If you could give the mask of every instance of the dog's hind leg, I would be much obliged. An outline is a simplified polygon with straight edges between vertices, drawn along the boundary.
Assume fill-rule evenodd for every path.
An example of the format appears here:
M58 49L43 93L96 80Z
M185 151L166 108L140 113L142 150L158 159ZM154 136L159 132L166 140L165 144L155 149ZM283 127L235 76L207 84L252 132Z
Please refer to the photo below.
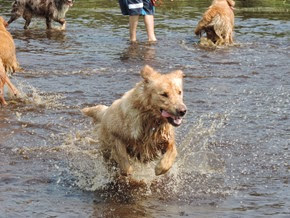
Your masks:
M219 46L225 44L225 38L223 34L220 30L221 29L219 29L215 27L216 29L215 30L216 36L216 40L215 44Z
M233 35L232 30L229 34L229 43L232 44L233 44Z
M170 143L166 152L162 158L156 166L155 169L155 173L156 175L160 175L166 173L172 166L174 162L177 155L177 151L174 142L171 142L171 145Z
M210 26L205 29L205 30L207 38L208 39L212 41L213 43L217 43L216 42L219 38L217 34L216 34L213 26Z
M19 13L13 13L10 18L8 22L8 25L17 19L21 16Z
M20 17L23 13L23 9L21 9L21 6L19 7L18 3L19 5L18 1L15 1L12 6L11 16L8 22L8 25Z
M223 44L226 45L232 44L231 32L230 31L226 31L228 32L225 32L222 38L223 40Z

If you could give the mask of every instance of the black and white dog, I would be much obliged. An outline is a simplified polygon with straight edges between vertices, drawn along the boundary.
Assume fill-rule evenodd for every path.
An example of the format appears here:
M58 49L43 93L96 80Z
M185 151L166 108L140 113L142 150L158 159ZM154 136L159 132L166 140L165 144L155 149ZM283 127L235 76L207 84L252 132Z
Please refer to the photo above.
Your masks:
M50 29L52 20L53 20L61 24L61 30L64 30L66 25L65 17L66 13L71 6L72 8L74 0L15 0L13 4L12 5L11 17L7 24L9 24L20 17L21 15L26 21L23 29L27 29L31 21L32 17L36 16L39 17L44 17L46 20L47 29Z

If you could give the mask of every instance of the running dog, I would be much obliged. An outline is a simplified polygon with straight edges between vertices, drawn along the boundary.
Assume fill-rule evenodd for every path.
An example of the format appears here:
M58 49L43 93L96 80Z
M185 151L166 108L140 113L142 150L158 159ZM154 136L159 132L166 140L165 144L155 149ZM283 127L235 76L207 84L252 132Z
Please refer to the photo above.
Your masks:
M4 85L7 83L8 86L12 92L15 96L19 94L19 92L14 86L11 82L6 73L9 72L14 72L17 70L19 70L19 66L16 57L16 53L15 48L14 41L11 35L5 28L9 25L8 24L0 15L0 104L5 105L7 104L4 98Z
M9 24L16 20L17 19L21 16L25 19L26 23L25 21L24 29L27 29L30 23L33 16L42 17L46 18L46 23L47 29L51 29L51 24L52 20L53 20L61 24L61 30L65 30L66 26L65 16L69 8L73 6L73 1L75 0L15 0L13 4L12 5L11 17L7 24Z
M112 160L118 164L121 175L127 176L132 174L133 169L131 165L132 161L138 161L145 163L156 159L160 159L155 168L155 174L160 175L166 173L172 166L175 160L177 153L174 136L174 127L180 126L182 122L182 118L186 113L186 106L183 102L183 90L182 85L183 72L179 70L166 74L161 74L157 72L147 64L141 71L142 81L136 84L134 88L124 94L123 97L113 102L112 106L99 105L92 107L82 109L83 114L92 117L97 125L97 129L102 151L105 159Z
M213 0L212 4L207 10L204 14L202 18L199 22L195 30L195 34L201 36L205 31L207 38L217 45L228 44L232 44L233 42L234 17L234 11L233 13L235 2L232 0Z

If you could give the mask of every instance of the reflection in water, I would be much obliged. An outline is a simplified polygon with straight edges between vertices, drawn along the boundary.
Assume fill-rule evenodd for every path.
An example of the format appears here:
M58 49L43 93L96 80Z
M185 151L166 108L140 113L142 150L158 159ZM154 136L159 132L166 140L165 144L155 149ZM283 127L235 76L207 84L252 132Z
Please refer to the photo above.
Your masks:
M120 59L125 62L128 61L133 60L137 60L150 61L155 59L156 52L156 48L154 47L155 43L148 43L150 42L145 43L133 42L135 43L130 43L128 47L121 53Z
M65 31L63 31L51 29L52 30L46 30L46 37L51 40L62 42L64 42L66 39L66 35Z
M17 38L30 40L30 39L43 41L43 40L47 39L59 42L64 42L66 39L66 32L55 29L46 30L40 29L41 30L35 29L26 29L28 30L18 31L14 32L14 37Z
M126 217L130 218L143 217L154 217L146 207L146 205L143 205L143 202L130 202L130 203L122 201L123 202L117 202L108 200L104 202L100 201L101 202L95 201L93 205L94 211L92 215L94 217ZM120 190L120 194L121 196L121 191L125 190ZM127 195L125 191L124 194L125 195Z

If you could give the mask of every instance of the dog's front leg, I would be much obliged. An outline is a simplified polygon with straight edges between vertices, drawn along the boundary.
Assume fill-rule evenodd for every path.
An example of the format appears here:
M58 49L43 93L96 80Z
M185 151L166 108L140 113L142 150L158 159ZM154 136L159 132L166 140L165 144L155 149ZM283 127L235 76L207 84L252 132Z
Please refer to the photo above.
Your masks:
M7 105L7 103L4 98L4 86L6 82L5 78L7 77L6 74L1 58L0 61L0 104L5 105Z
M47 29L51 29L52 25L51 27L51 24L52 21L50 17L46 17L46 23Z
M57 22L61 24L60 30L65 30L66 28L66 23L65 19L57 19L59 20L54 20Z
M156 175L160 175L166 173L172 166L174 162L177 155L177 151L174 142L173 142L171 143L170 143L166 152L162 158L156 166L155 169L155 173Z
M2 104L3 105L7 105L7 103L4 98L4 84L1 79L0 77L0 106Z
M5 80L4 80L7 84L14 96L18 96L19 97L20 96L20 92L18 90L11 82L8 76L6 74Z
M29 24L30 25L32 17L32 14L27 10L25 10L23 14L23 18L24 18L26 22L25 21L24 29L28 29Z
M130 165L129 158L127 152L126 145L125 145L121 142L117 140L116 140L114 145L115 147L115 153L113 156L113 157L118 164L120 168L120 171L121 175L126 176L131 175L133 170L132 166Z
M234 33L230 32L229 41L230 44L233 44L233 34Z

